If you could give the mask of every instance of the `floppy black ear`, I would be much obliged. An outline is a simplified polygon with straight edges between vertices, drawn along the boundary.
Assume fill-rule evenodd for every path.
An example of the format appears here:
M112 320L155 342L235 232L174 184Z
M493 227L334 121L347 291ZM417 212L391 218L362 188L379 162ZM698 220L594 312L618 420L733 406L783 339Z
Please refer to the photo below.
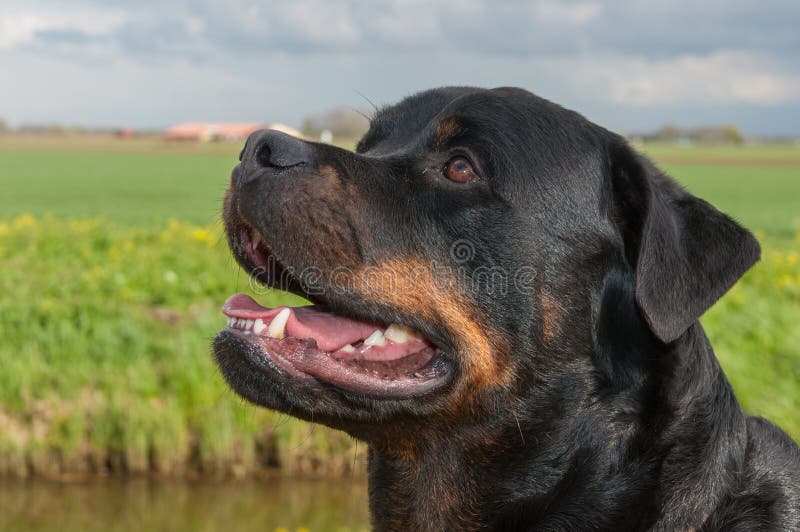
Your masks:
M623 237L627 259L634 268L636 301L654 334L665 343L675 340L739 279L760 257L760 246L751 233L708 203L688 193L648 160L625 144L613 148L611 156L611 170L614 208L613 215Z

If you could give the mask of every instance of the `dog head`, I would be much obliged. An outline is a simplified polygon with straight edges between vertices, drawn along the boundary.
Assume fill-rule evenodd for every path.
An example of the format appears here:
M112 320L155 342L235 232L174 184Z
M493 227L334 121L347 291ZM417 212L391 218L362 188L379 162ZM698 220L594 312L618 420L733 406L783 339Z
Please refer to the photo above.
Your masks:
M703 201L687 193L614 134L565 109L521 89L442 88L423 92L378 112L355 152L293 138L270 130L252 134L233 173L224 204L224 221L230 246L237 261L261 283L303 295L313 307L265 309L244 295L233 296L224 306L230 325L214 338L215 357L225 377L238 393L258 404L343 429L368 440L386 432L387 428L447 427L463 416L478 417L523 397L545 398L552 388L568 389L577 367L614 372L615 361L598 361L597 352L662 345L675 341L758 259L759 246L747 231Z

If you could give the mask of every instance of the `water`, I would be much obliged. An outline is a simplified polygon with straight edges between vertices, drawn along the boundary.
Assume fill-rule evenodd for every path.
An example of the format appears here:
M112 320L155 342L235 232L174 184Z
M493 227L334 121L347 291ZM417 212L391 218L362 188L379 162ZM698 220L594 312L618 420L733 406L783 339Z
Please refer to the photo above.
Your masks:
M107 531L223 532L284 530L290 532L306 529L311 532L369 530L366 481L349 479L338 481L275 479L239 481L181 481L136 479L132 480L103 480L75 483L50 483L42 481L16 482L0 482L0 530L25 532L52 531L64 532Z

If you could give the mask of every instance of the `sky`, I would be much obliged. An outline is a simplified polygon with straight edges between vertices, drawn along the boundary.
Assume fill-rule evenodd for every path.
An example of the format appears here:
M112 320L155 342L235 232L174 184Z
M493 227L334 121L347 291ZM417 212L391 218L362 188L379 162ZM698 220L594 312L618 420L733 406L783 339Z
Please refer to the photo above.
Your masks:
M646 132L665 124L693 125L735 123L750 135L800 135L800 3L796 0L608 0L547 0L523 1L473 0L273 0L149 0L127 1L3 0L0 8L0 115L13 125L42 122L92 126L162 127L184 121L279 121L298 127L304 117L337 105L361 109L388 104L417 91L441 85L519 86L572 109L609 128L629 133Z

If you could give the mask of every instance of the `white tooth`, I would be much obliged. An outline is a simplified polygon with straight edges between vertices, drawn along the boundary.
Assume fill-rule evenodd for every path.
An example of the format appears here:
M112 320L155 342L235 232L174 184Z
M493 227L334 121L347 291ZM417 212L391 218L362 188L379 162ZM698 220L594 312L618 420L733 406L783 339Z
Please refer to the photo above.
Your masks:
M263 320L259 318L254 321L253 327L253 331L256 335L260 334L268 327L264 324Z
M385 338L396 343L403 343L420 338L419 334L414 330L402 325L396 324L391 324L384 333Z
M369 337L364 340L364 345L369 346L382 346L386 345L386 340L382 331L380 330L375 330Z
M228 327L232 327L235 322L235 318L231 317L228 317L227 321L227 325Z
M245 322L245 329L252 329L254 322L253 320L247 319Z
M268 335L273 338L282 339L285 335L285 328L292 310L288 307L283 309L273 318L268 327Z
M247 319L239 318L237 321L237 326L240 328L245 328L246 320Z
M253 248L257 248L262 241L262 240L261 236L259 232L255 230L253 230L251 234L251 239L253 247Z
M355 352L356 350L351 344L347 344L339 349L339 351L342 351L348 353Z

